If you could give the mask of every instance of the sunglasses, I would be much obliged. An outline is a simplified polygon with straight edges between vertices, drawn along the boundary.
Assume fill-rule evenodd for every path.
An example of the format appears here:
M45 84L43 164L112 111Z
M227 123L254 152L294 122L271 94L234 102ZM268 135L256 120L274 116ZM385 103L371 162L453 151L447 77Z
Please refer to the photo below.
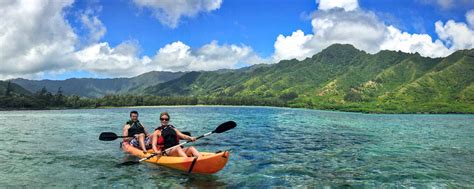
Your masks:
M161 121L169 121L169 118L165 119L164 118L160 118Z

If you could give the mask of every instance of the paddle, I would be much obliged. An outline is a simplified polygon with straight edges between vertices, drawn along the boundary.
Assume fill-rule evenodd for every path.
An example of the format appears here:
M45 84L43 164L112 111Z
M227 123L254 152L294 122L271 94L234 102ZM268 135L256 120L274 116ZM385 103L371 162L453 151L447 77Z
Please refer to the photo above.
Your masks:
M234 128L237 124L233 121L228 121L219 125L215 130L202 135L196 138L196 140L205 137L214 133L221 133L229 130ZM153 154L145 158L143 158L138 161L130 161L124 162L120 165L132 165L137 164L141 162L149 159L159 154ZM175 148L191 142L192 141L188 141L184 142L166 149L163 152L162 150L162 154L171 150Z
M111 132L104 132L100 134L99 139L99 140L106 141L112 141L117 139L118 138L126 138L131 136L117 136L115 133ZM186 135L191 136L191 133L189 132L181 132Z

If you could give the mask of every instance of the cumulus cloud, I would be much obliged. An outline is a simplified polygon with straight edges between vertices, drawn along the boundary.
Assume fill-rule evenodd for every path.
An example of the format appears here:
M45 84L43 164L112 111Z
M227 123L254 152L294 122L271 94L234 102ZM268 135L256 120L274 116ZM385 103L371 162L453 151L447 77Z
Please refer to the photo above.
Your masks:
M127 41L120 44L114 48L110 47L108 43L104 42L93 44L75 53L75 57L78 62L76 69L81 70L86 70L90 72L99 73L102 75L113 77L134 76L144 72L150 69L148 64L151 60L146 56L139 58L138 57L139 46L137 41Z
M199 48L194 49L180 41L170 43L159 49L153 57L144 56L139 59L139 44L135 41L127 41L115 47L111 47L108 43L104 42L91 45L75 53L75 57L80 63L76 69L81 69L111 77L125 77L134 76L142 73L156 70L157 71L205 71L221 69L230 69L237 68L238 64L249 65L267 61L256 55L250 47L243 45L219 45L217 41L213 41Z
M193 49L180 41L172 43L168 44L159 50L154 57L151 64L156 66L157 69L161 70L172 71L212 70L231 68L235 68L239 64L244 64L248 65L252 64L261 63L265 61L255 54L251 48L244 45L219 45L216 40L197 49Z
M99 10L94 10L89 8L84 11L80 16L80 20L82 23L87 29L89 33L88 37L87 35L87 40L89 43L93 43L97 42L104 36L106 32L106 28L100 20L97 15L97 12L100 12L101 7L97 9Z
M439 40L433 41L430 35L424 34L410 34L406 32L403 32L393 26L388 26L388 33L386 34L386 38L380 46L380 49L397 50L404 52L410 53L417 52L424 56L435 57L443 56L449 54L451 51L443 45L443 43Z
M275 51L273 57L274 61L277 61L285 59L291 59L295 58L299 60L302 60L315 54L315 49L310 47L305 46L313 37L313 35L305 35L303 31L298 30L294 32L293 31L292 35L288 36L279 35L274 45Z
M453 2L455 1L452 0L437 0L435 1L439 4L438 5L445 9L448 9L452 7L453 6Z
M461 49L474 48L474 30L470 29L465 23L458 23L452 20L448 20L444 25L442 21L437 21L435 24L435 29L440 39L444 41L445 42L447 46L454 50Z
M417 2L419 2L423 4L432 5L438 7L443 10L448 10L457 8L462 7L467 5L471 5L472 7L472 0L417 0Z
M0 79L6 79L19 77L39 79L46 75L53 75L71 71L85 71L104 77L131 77L145 72L157 70L178 71L205 70L213 70L227 68L234 68L268 61L255 54L251 48L245 45L223 44L214 41L197 48L192 48L180 41L168 44L157 51L153 57L140 56L140 44L134 40L125 41L114 47L108 43L100 41L106 32L106 28L97 16L101 9L87 9L77 14L78 19L86 30L86 36L78 36L66 20L64 11L73 4L72 0L68 1L39 0L35 1L1 1L0 12L0 63ZM185 11L193 8L197 10L214 10L220 6L221 1L188 1L182 1L186 6L180 7ZM87 43L81 45L83 37ZM193 15L197 13L188 13L183 15Z
M372 54L382 49L395 50L400 50L404 52L418 52L423 55L432 57L445 56L457 49L474 48L474 10L468 11L466 15L466 23L449 20L445 22L439 21L434 24L439 38L435 40L427 34L412 34L402 31L394 26L386 25L373 13L359 8L357 1L334 1L320 0L320 9L314 13L311 23L313 28L312 33L306 34L298 29L289 36L279 35L274 44L275 51L271 59L263 59L254 52L251 47L245 45L223 44L213 41L200 47L191 47L180 41L173 42L162 47L152 57L140 56L140 44L135 40L126 41L114 47L105 42L99 41L106 34L106 29L96 14L99 10L86 10L79 15L79 19L88 31L88 44L78 47L79 38L72 28L64 18L64 10L72 5L73 1L54 1L50 0L20 1L0 1L0 16L0 79L16 77L37 78L46 74L80 70L94 73L101 76L117 77L132 76L153 70L170 71L213 70L227 68L233 68L260 63L275 62L284 59L296 58L300 60L309 57L334 43L349 43ZM214 10L220 6L221 1L215 1L214 9L210 8L206 9L201 7L214 7L201 5L200 10ZM181 16L187 14L177 15L176 24Z
M34 75L40 75L46 70L58 70L74 66L68 55L74 52L74 45L77 39L77 35L73 31L69 24L64 19L62 13L63 9L70 6L73 2L68 0L58 1L51 0L35 1L20 0L18 1L2 1L2 6L0 6L0 67L0 77L5 78L13 75L30 77Z
M372 12L363 10L358 7L357 1L342 1L320 0L318 10L313 13L312 26L312 34L305 35L302 31L298 30L289 36L279 35L275 42L275 51L273 57L274 62L284 59L296 58L300 60L309 57L330 45L336 43L347 43L370 53L375 53L381 50L398 50L409 53L419 52L422 56L437 57L442 57L448 55L456 50L470 48L474 48L474 32L473 28L474 16L474 10L466 12L466 19L469 25L450 20L445 23L439 21L435 23L436 32L439 39L434 40L429 34L411 34L403 31L391 25L387 25Z
M199 48L194 49L180 41L174 42L166 45L158 50L154 57L143 56L140 59L138 55L139 49L139 44L135 41L127 41L115 47L111 47L105 42L92 45L76 53L75 56L80 63L77 68L112 77L134 76L142 73L156 70L157 71L205 71L221 69L230 69L237 68L237 64L251 65L267 61L256 55L250 47L243 45L219 45L217 41L213 41Z
M468 24L469 24L471 28L474 28L474 9L470 10L466 13L465 17L466 15L466 20Z
M376 15L370 12L356 11L346 11L339 9L333 9L325 11L320 11L315 13L312 22L314 36L310 45L317 49L322 49L334 43L349 43L360 49L363 49L370 52L376 52L380 44L384 37L384 33L386 32L386 28L382 21L379 20Z
M345 10L346 11L351 11L356 9L359 7L358 2L357 0L333 0L329 1L325 0L317 0L317 3L319 3L318 9L321 10L328 10L336 8L341 8Z
M210 12L219 9L222 3L222 0L163 0L159 1L149 0L132 0L137 6L150 9L153 11L153 15L163 24L172 28L176 28L179 23L180 17L192 17L196 15L201 12Z

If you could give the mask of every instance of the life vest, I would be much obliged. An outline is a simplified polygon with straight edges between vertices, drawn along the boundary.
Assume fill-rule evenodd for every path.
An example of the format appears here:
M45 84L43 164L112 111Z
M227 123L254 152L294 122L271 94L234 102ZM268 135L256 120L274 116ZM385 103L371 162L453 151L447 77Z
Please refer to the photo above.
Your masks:
M138 120L135 122L134 122L131 120L129 120L129 121L125 123L128 124L131 126L128 130L128 136L131 137L132 137L137 134L145 133L144 127L142 125Z
M164 127L163 126L156 129L154 130L159 130L161 131L161 135L158 139L157 141L157 145L163 149L164 148L168 148L176 145L179 144L179 137L174 129L174 126L170 125Z

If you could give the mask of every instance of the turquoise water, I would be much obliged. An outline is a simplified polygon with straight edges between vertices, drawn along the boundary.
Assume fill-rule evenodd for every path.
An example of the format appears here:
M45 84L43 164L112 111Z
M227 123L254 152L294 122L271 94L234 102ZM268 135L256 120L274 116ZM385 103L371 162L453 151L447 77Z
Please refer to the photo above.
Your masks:
M55 187L120 187L132 186L155 187L229 187L265 188L278 186L291 187L324 187L403 188L407 187L432 188L474 187L474 115L381 115L322 111L298 109L252 107L199 107L186 107L118 108L108 109L32 111L18 111L0 112L0 187L12 187L25 186L46 188ZM128 118L128 112L133 109L140 111L140 119L149 130L157 126L159 113L164 110L170 112L172 123L183 131L189 131L195 136L211 131L222 122L233 120L239 123L237 127L224 133L212 135L197 141L194 146L203 151L231 150L231 157L226 167L215 175L191 175L146 163L118 168L116 164L131 159L119 149L119 140L106 142L98 140L99 133L108 131L120 133L123 125Z

